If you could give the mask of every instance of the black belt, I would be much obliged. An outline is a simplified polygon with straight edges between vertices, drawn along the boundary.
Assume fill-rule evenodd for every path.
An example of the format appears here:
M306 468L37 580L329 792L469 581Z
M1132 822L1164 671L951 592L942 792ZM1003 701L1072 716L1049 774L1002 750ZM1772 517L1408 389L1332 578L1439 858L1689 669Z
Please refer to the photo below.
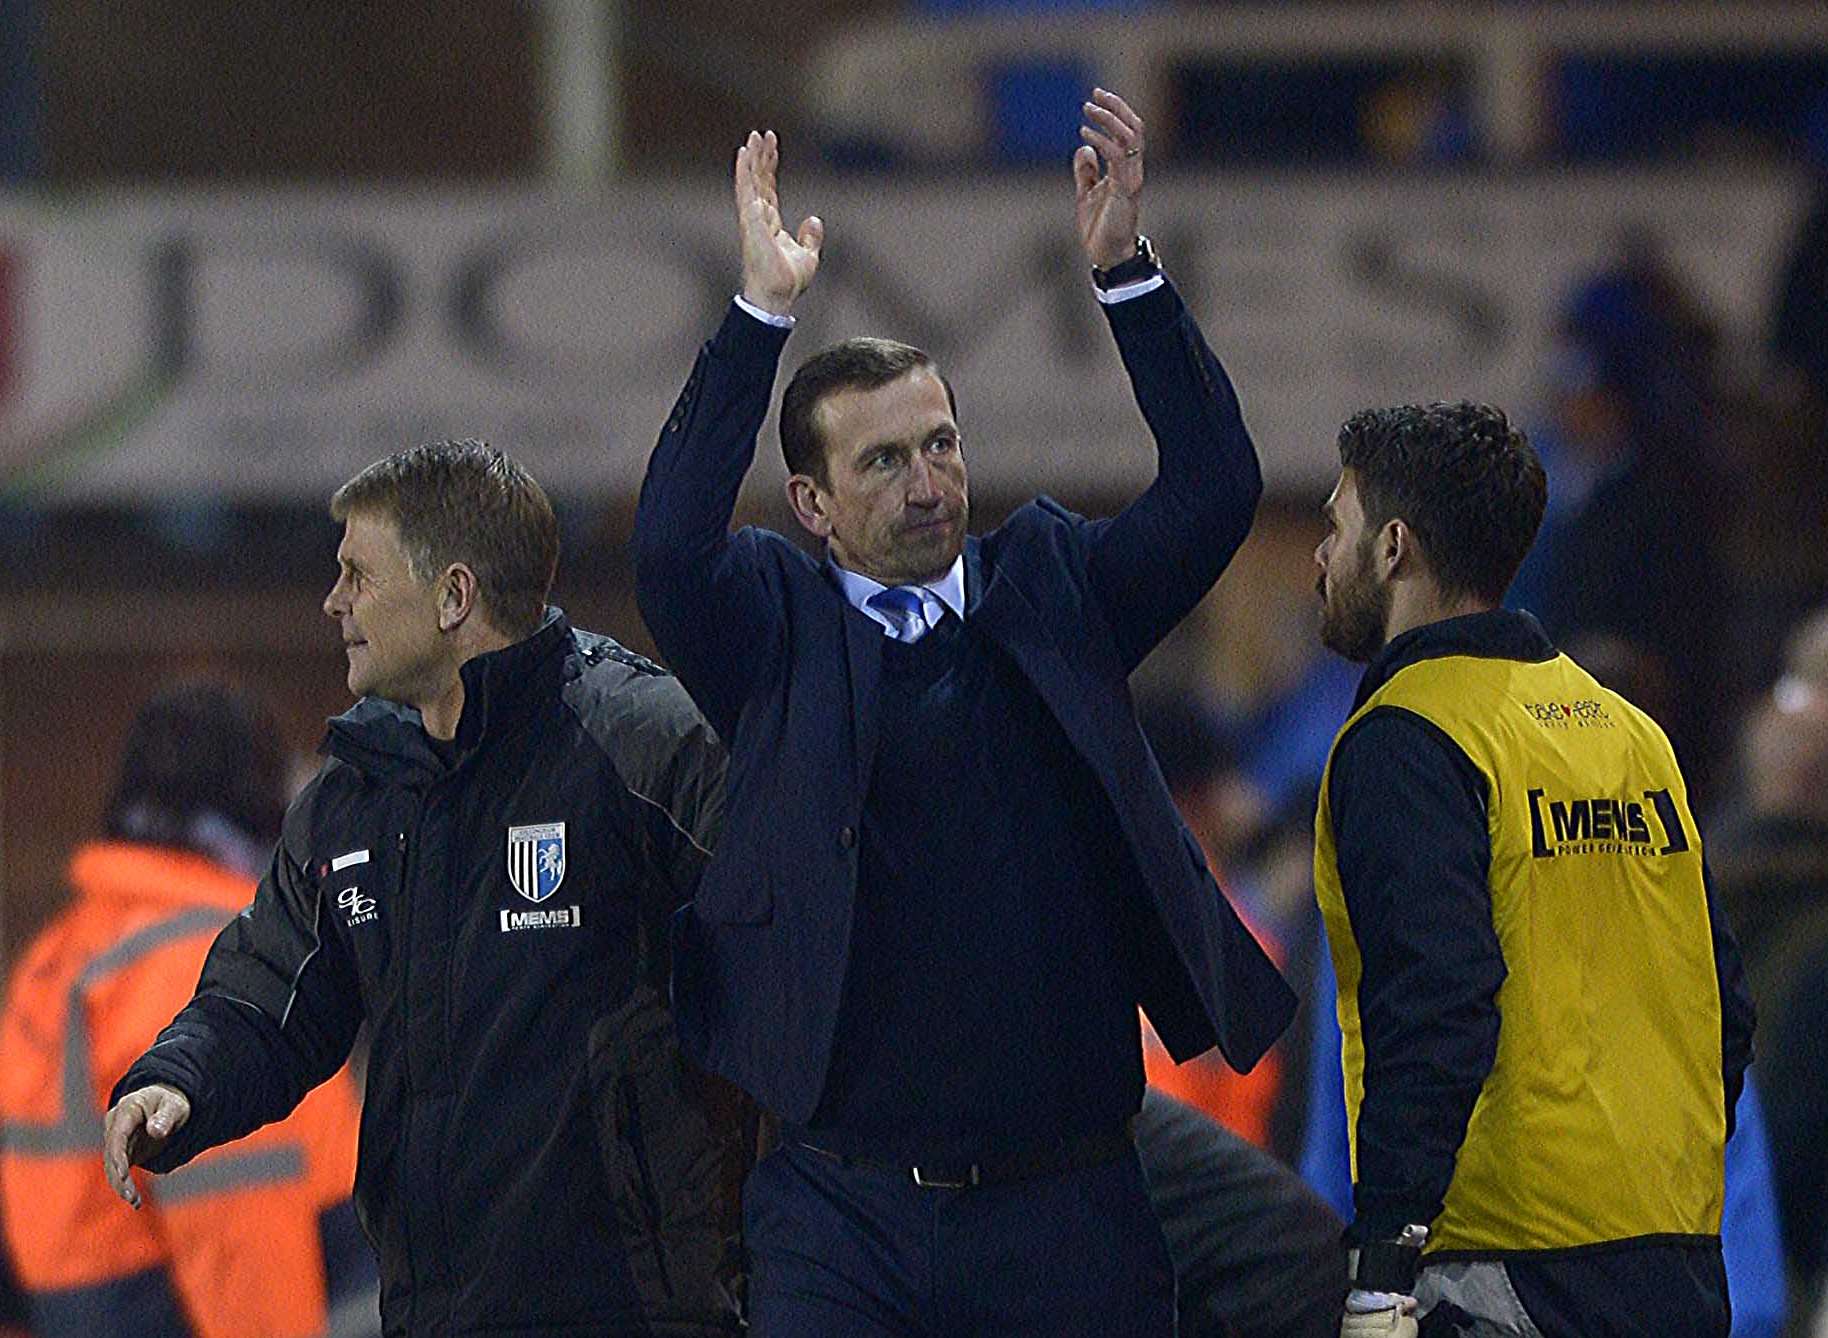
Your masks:
M885 1159L830 1150L808 1140L805 1130L787 1130L787 1137L794 1145L845 1165L898 1175L910 1175L917 1186L930 1189L959 1189L1010 1182L1105 1164L1129 1154L1134 1146L1129 1121L1117 1129L1094 1134L1013 1148L970 1161L943 1158L914 1162Z

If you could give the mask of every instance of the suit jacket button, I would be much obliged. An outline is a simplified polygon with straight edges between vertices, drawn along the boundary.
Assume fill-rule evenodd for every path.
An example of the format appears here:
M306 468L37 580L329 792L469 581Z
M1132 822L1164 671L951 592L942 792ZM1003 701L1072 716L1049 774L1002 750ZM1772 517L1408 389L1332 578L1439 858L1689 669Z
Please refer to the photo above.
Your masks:
M850 850L855 846L857 837L856 831L853 826L846 825L839 831L839 845L846 850Z

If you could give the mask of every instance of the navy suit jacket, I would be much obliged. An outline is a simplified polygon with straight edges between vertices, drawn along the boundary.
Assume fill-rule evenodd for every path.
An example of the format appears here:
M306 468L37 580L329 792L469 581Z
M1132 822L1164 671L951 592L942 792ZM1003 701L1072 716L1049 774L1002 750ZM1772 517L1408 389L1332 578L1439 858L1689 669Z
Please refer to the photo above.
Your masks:
M873 766L883 629L849 603L823 565L775 532L728 527L769 403L785 332L733 308L703 349L650 460L636 523L637 598L661 652L730 749L725 831L693 903L675 921L675 1002L685 1051L792 1122L811 1118L824 1087L846 972L858 867L857 833ZM1156 482L1117 517L1091 522L1042 497L965 549L968 624L1004 650L1032 684L1109 798L1139 885L1114 891L1153 911L1144 921L1139 1000L1171 1054L1182 1060L1217 1044L1235 1068L1250 1068L1289 1021L1295 998L1210 877L1203 853L1180 819L1135 719L1126 677L1209 589L1247 533L1261 489L1260 470L1229 382L1172 287L1104 308L1161 458Z

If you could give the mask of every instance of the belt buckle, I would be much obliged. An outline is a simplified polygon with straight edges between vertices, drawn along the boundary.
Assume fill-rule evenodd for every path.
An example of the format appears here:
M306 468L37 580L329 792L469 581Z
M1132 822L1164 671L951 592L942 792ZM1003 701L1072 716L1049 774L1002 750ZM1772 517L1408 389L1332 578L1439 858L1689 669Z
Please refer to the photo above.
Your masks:
M973 1163L968 1169L966 1178L957 1180L944 1180L932 1178L926 1178L920 1165L912 1167L911 1172L914 1183L919 1187L926 1189L962 1189L977 1186L980 1182L980 1167Z

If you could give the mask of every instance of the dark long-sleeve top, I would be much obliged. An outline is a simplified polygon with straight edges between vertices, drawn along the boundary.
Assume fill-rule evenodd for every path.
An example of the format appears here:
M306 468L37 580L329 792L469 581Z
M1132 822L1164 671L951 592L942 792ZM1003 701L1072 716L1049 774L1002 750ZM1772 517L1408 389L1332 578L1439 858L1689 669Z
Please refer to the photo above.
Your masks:
M1492 915L1486 781L1474 763L1444 731L1411 711L1369 711L1340 741L1333 756L1329 792L1340 879L1363 966L1358 998L1365 1046L1365 1092L1358 1119L1354 1239L1392 1239L1406 1224L1432 1222L1441 1210L1474 1106L1496 1059L1500 1021L1496 997L1507 972ZM1541 661L1556 653L1540 626L1529 615L1498 611L1429 624L1395 637L1369 665L1358 693L1355 710L1401 669L1422 660L1454 654ZM1752 1009L1737 948L1727 930L1710 882L1707 897L1722 1010L1722 1059L1728 1130L1751 1053ZM1417 910L1416 889L1426 889L1426 911Z

